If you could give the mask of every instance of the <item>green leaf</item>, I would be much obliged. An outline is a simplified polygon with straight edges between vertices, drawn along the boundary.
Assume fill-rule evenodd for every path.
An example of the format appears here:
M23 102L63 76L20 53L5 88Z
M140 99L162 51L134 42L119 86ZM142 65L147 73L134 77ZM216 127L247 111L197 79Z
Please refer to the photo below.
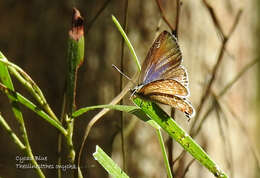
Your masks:
M227 177L227 176L219 167L209 156L181 127L165 112L156 104L150 101L146 101L139 98L134 98L133 101L136 105L142 109L147 115L147 116L153 120L165 131L174 139L188 152L196 159L205 167L215 175L215 177Z
M129 178L129 176L120 169L120 167L106 154L97 144L96 149L96 150L93 154L94 158L105 168L108 173L114 177L119 178Z
M20 131L22 132L24 143L25 141L25 145L27 156L31 158L31 161L32 163L35 167L36 171L40 177L45 177L43 173L39 167L35 159L34 158L31 148L27 134L27 133L24 122L22 113L19 106L18 100L15 96L14 98L11 93L13 93L15 92L14 88L8 69L6 65L1 62L0 63L0 80L5 86L5 91L10 91L7 95L11 103L12 109L13 112L15 117L18 122L20 127ZM0 58L5 61L7 60L5 56L3 55L1 51L0 52Z
M59 121L55 120L52 118L47 114L40 108L38 107L29 100L27 99L19 93L14 91L13 91L0 83L0 90L1 90L7 94L10 99L17 102L16 106L18 103L18 102L22 104L33 111L38 115L40 116L48 122L59 130L65 135L67 134L67 132L63 127Z
M104 108L116 110L126 112L135 115L139 118L146 122L146 121L150 120L150 118L146 116L146 114L139 108L135 106L119 105L97 105L95 106L85 107L78 110L73 113L72 116L73 117L75 118L78 117L83 114L91 110Z

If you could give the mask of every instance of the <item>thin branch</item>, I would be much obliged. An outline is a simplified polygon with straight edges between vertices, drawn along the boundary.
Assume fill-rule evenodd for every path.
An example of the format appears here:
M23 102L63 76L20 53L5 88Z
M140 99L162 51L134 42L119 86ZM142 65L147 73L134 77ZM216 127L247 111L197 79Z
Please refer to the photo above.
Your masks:
M171 30L173 33L175 30L175 29L170 23L167 19L163 11L163 9L161 5L160 0L156 0L157 5L159 9L161 16L165 22Z
M181 8L182 2L180 0L176 0L176 13L177 11L176 15L175 26L175 30L171 32L176 36L177 40L178 39L179 25L180 18Z
M88 136L90 131L96 122L100 120L104 115L110 111L110 109L103 109L93 117L88 124L85 129L85 131L84 136L82 140L83 140L81 144L80 149L78 156L78 167L80 167L81 157L85 144L86 146L87 138ZM128 82L127 84L121 92L108 104L113 105L114 105L118 103L127 93L129 90L133 85L133 83L132 82ZM137 76L138 72L137 71L133 78L133 81L137 80Z
M192 124L190 131L192 132L194 129L196 122L198 119L201 113L201 109L202 109L207 98L209 97L212 86L216 78L217 73L220 66L221 62L223 59L224 52L226 47L226 45L232 34L234 30L237 26L239 20L241 16L241 11L239 11L233 23L232 27L228 36L226 37L224 37L224 39L221 45L221 46L217 59L217 61L213 69L211 77L209 82L203 95L197 108L197 113ZM212 16L212 19L216 18L214 17L216 16Z
M100 9L94 17L90 22L86 24L86 31L85 29L86 34L87 34L89 30L90 30L97 19L102 13L106 8L110 2L112 0L107 0Z
M192 165L195 160L196 159L192 159L188 164L184 171L183 175L180 177L184 178L185 176L189 170L190 166Z
M227 122L227 119L224 113L224 111L217 97L214 93L211 94L214 96L214 100L216 104L216 112L218 124L218 128L219 128L220 135L223 141L225 158L227 163L228 168L230 171L230 177L233 178L233 159L232 148L229 137L225 136L226 134L224 133L225 129L223 128L222 123L224 119L224 121L226 120ZM222 113L223 117L221 118L220 114ZM227 128L226 130L229 130L227 124Z
M0 112L0 124L3 128L4 129L6 130L10 137L13 141L20 149L25 151L26 149L25 145L24 145L14 132L2 116Z
M224 39L225 35L224 36L224 32L222 28L222 27L219 22L215 12L213 8L210 6L206 0L203 0L203 3L208 10L212 19L213 22L216 30L222 39Z
M242 76L250 69L256 64L260 61L259 57L258 59L257 57L256 59L247 64L231 81L227 84L217 96L217 98L220 98L224 96L227 92ZM203 124L206 120L211 112L212 112L215 107L215 105L211 105L211 106L206 112L202 118L199 124L197 125L199 125L196 130L190 133L191 137L195 138L197 136L201 129ZM179 156L174 160L173 164L174 164L179 160L183 158L186 154L187 153L183 150ZM258 161L258 164L260 168L260 161Z
M255 160L257 169L256 170L260 171L260 157L257 150L254 145L253 143L254 143L250 138L248 131L248 130L245 125L238 116L228 104L227 106L229 111L232 115L234 119L238 124L240 128L244 134L246 139L244 139L248 141L248 144L247 144Z
M123 170L126 171L126 158L125 149L124 132L124 125L123 112L120 112L120 120L121 138L121 147L123 162ZM128 0L125 0L124 7L124 21L123 28L125 32L126 34L127 32L127 27L128 9ZM125 41L122 35L121 48L121 60L120 58L121 63L120 68L123 74L124 72L124 51ZM124 76L120 75L120 91L122 91L123 87L123 77ZM121 105L123 105L123 98L120 102Z

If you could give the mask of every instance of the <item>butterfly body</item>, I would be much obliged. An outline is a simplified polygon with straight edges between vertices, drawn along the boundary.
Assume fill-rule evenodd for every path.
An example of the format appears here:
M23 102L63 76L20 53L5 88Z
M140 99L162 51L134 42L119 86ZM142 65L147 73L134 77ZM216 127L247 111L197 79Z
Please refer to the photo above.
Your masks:
M191 118L195 112L192 106L187 99L189 95L188 82L188 78L186 70L181 64L182 62L182 57L180 49L177 42L176 38L167 31L163 31L158 37L153 44L142 66L141 73L139 77L139 85L132 90L134 94L145 99L151 100L160 103L168 105L177 109L185 113L187 117Z

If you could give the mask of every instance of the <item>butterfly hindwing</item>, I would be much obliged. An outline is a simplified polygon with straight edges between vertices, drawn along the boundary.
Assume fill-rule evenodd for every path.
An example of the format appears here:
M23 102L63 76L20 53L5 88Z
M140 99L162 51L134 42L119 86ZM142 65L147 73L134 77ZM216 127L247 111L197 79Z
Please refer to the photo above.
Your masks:
M142 87L142 88L137 92L145 96L148 95L156 93L164 93L169 95L173 95L181 97L187 97L189 94L189 92L187 88L185 87L179 82L175 80L171 79L160 79L162 80L157 80L149 83L143 86Z
M188 118L194 117L195 111L191 104L190 104L188 100L185 100L176 96L164 94L162 93L158 93L160 94L152 94L148 96L149 98L150 99L158 102L159 103L170 105L170 106L179 110L185 113Z

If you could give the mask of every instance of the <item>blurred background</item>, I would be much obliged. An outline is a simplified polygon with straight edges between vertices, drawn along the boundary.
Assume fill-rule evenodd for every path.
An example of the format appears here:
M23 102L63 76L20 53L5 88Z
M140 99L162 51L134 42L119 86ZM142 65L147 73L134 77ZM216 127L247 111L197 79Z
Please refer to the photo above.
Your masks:
M191 94L190 99L193 105L197 109L206 91L207 86L213 75L215 79L209 91L209 97L205 102L196 121L197 129L202 118L206 118L202 123L200 131L196 133L195 139L228 175L235 178L250 177L254 178L260 177L259 162L259 150L260 146L259 137L259 107L260 103L259 65L247 65L259 59L260 32L260 2L256 0L251 1L223 0L216 1L208 0L208 3L216 15L217 21L227 37L240 9L242 13L232 34L224 47L223 54L216 73L213 74L223 43L219 32L209 10L202 1L183 1L179 17L178 37L184 60L183 64L187 69L189 76ZM71 25L72 7L77 7L80 11L85 20L85 62L79 71L77 89L77 107L107 104L120 92L120 74L112 68L112 63L120 67L121 51L121 37L111 19L112 13L123 25L127 13L127 30L128 36L133 45L140 60L143 61L158 32L171 29L162 19L162 15L155 0L129 1L127 12L125 6L127 0L71 1L24 1L6 0L0 2L0 50L8 59L18 65L27 72L43 91L50 105L58 116L60 115L65 80L68 31ZM167 177L162 155L155 131L147 124L128 114L123 114L124 126L124 144L126 156L125 163L127 174L131 177L139 178L148 177ZM108 177L106 171L94 160L92 155L97 144L122 167L123 163L120 130L120 112L111 111L95 124L88 137L82 158L82 169L84 176L93 178ZM57 164L57 130L26 108L22 107L32 149L35 155L47 156L47 161L38 162L44 164ZM16 169L16 157L24 155L11 140L5 130L0 127L0 176L9 178L16 177L38 177L33 169ZM190 164L192 157L186 153L182 158L175 162L173 166L174 177L214 177L208 170L195 161ZM99 111L91 111L76 120L74 138L75 147L78 152L83 137L84 130L90 120ZM11 111L7 97L1 92L0 97L0 111L5 119L20 137L18 125ZM166 0L159 0L162 10L170 24L175 28L176 20L176 1ZM124 71L128 76L133 76L137 69L126 46L124 52ZM174 161L183 150L173 139L172 143L168 136L164 134L165 141L172 152L171 156ZM186 131L190 130L195 118L188 122L183 113L176 111L175 119ZM245 66L249 66L246 70L230 88L220 97L221 92L238 74L244 71ZM15 88L25 96L32 100L28 92L15 80ZM45 177L57 177L57 171L52 169L44 169ZM128 94L124 98L124 104L132 105ZM211 105L215 109L204 117ZM64 170L63 177L73 177ZM123 80L123 86L129 81Z

